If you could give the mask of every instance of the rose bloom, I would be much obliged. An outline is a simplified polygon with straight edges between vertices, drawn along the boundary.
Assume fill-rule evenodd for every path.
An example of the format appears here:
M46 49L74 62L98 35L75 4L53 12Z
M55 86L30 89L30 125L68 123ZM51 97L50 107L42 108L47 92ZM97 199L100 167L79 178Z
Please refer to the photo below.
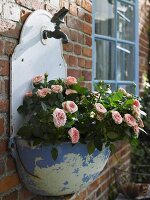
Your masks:
M117 124L121 124L123 120L122 117L118 111L112 111L112 117L115 123Z
M51 90L48 88L41 88L43 89L38 89L37 94L36 92L37 96L38 96L42 98L44 98L46 95L51 93Z
M66 101L62 103L62 106L65 112L68 113L69 112L70 113L74 113L78 110L78 106L72 101Z
M125 89L120 87L118 90L118 91L124 93L122 94L127 95L127 93Z
M129 114L125 114L124 116L124 120L127 124L128 126L133 127L136 125L137 125L135 118L131 115Z
M136 98L133 103L133 105L139 108L141 107L140 103Z
M78 143L79 139L80 139L80 135L78 130L74 127L72 128L68 131L68 133L71 139L71 141L73 144Z
M77 91L75 90L70 89L66 89L66 90L65 94L68 95L77 93Z
M138 125L137 125L133 126L134 133L137 135L138 138L139 132L140 131Z
M138 122L139 127L144 128L144 124L141 118L140 119L139 117Z
M58 128L64 126L66 123L67 118L65 113L62 109L56 108L53 112L53 121L56 128Z
M133 112L132 112L135 117L138 118L140 117L140 110L138 106L137 108L134 104L133 106Z
M75 77L69 76L66 78L65 84L66 82L66 85L70 85L77 84L77 79Z
M107 112L107 111L103 105L99 103L95 103L95 105L94 106L96 110L99 114L103 114Z
M126 94L127 98L132 98L132 95L129 93Z
M24 96L28 97L32 97L33 95L33 93L31 91L24 94L26 95Z
M38 84L44 80L44 75L37 75L39 76L35 76L32 81L33 81L33 84L37 85Z
M61 85L52 85L51 88L52 92L55 93L60 93L64 90L63 89Z

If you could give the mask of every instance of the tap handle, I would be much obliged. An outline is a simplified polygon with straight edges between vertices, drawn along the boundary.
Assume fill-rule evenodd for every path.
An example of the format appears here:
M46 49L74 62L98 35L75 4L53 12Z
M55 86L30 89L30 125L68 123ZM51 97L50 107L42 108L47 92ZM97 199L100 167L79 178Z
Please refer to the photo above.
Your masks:
M61 9L56 13L54 15L51 20L52 23L56 23L57 25L61 25L59 24L64 23L64 18L66 14L67 14L69 10L64 7Z

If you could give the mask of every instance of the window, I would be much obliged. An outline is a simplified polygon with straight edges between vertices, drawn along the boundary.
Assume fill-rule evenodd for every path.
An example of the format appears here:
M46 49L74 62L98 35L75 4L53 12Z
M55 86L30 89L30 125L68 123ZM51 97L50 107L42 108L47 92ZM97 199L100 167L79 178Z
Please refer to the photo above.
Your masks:
M118 87L122 87L128 91L134 93L138 94L138 83L139 79L138 54L138 0L93 0L93 69L92 78L93 84L103 79L106 83L110 84L112 89L116 89ZM137 85L135 92L134 83Z

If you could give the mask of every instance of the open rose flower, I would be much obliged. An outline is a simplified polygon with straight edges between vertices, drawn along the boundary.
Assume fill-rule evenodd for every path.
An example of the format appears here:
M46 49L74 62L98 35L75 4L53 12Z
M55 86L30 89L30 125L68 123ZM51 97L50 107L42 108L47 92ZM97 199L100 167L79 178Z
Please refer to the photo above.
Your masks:
M74 113L78 110L78 106L72 101L66 101L62 103L62 106L65 112L68 113L69 112L70 113Z
M133 105L139 108L141 107L141 106L140 102L136 99L133 101Z
M26 95L24 96L28 97L32 97L33 95L33 93L31 91L24 94Z
M54 93L62 93L63 89L61 85L52 85L51 87L51 91Z
M70 85L77 84L77 79L74 77L70 76L69 75L66 79L65 83L67 83L65 84L69 86Z
M115 123L117 124L121 124L123 120L123 119L119 112L117 111L112 111L112 117Z
M44 98L45 96L46 98L46 95L51 93L51 90L48 88L41 88L43 89L38 89L37 93L36 93L38 97Z
M36 85L40 83L44 80L44 77L45 79L44 75L38 75L37 77L36 75L32 81L34 82L32 83Z
M66 123L67 118L65 113L62 109L56 108L53 112L53 121L56 128L59 128L65 125Z
M76 90L68 89L67 88L65 94L68 95L72 94L76 94L78 92Z
M101 104L99 103L95 103L94 107L95 107L96 110L99 114L103 114L107 112L106 108Z
M137 125L135 118L131 115L129 114L125 114L124 116L124 120L127 124L128 126L133 127Z
M68 133L71 139L71 141L73 144L78 143L79 139L80 139L80 135L78 130L74 127L72 128L68 131Z
M138 136L137 137L139 136L139 130L140 132L138 125L134 125L136 126L133 126L134 133Z

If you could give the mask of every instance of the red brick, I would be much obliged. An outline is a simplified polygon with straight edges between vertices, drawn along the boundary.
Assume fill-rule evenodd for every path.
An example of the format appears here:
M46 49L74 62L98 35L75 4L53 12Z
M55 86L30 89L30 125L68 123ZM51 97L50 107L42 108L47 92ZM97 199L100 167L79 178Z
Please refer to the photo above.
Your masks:
M43 9L44 9L45 5L46 4L38 1L28 0L16 0L16 3L25 7L26 8L28 8L32 10Z
M66 63L69 64L69 55L63 54L65 55L63 55Z
M18 198L18 191L15 191L3 197L2 200L17 200Z
M6 162L7 168L7 172L11 171L16 169L15 162L13 158L9 156L7 159L7 164Z
M77 6L74 4L70 4L69 9L70 14L74 16L77 16Z
M92 38L88 36L85 36L85 44L89 46L92 46Z
M1 136L4 132L4 119L2 118L0 118L0 134Z
M78 33L78 41L80 44L84 44L84 34L82 34Z
M91 69L92 67L92 60L86 60L85 63L85 68Z
M92 72L90 71L84 71L82 72L82 76L83 76L85 81L91 81L92 79Z
M69 69L66 71L68 72L67 75L69 76L73 76L77 78L81 77L82 75L82 71L81 70Z
M78 66L81 67L85 67L85 59L83 58L78 58Z
M4 160L0 159L0 176L4 174L5 170L5 165Z
M23 8L21 10L21 22L24 23L27 18L31 13L31 11L27 9Z
M87 196L86 191L82 191L84 192L81 192L78 194L77 195L74 199L75 200L83 200L87 199Z
M73 52L73 44L72 43L68 43L63 45L63 50L69 52Z
M6 41L5 44L5 54L9 56L13 54L14 49L17 44L17 42L15 41L11 42L13 41Z
M72 28L76 30L82 31L83 29L83 22L79 21L80 20L73 18L75 17L69 16L67 16L67 26L70 28Z
M0 55L3 55L4 45L4 41L0 40Z
M80 6L81 6L81 0L76 0L76 4Z
M90 90L92 89L92 85L90 81L90 83L87 83L86 81L85 86L86 87Z
M25 188L21 188L21 190L19 192L19 200L25 200L30 199L28 198L33 196L33 193L32 193L26 189Z
M5 60L0 60L0 75L4 76L8 76L9 74L9 61Z
M7 100L2 100L4 99L0 100L0 112L8 112L9 106L9 101Z
M83 47L82 50L82 55L88 57L92 57L92 49L90 48Z
M83 25L83 29L84 33L88 34L89 35L93 34L92 33L92 26L85 23Z
M78 37L78 32L74 30L70 30L70 38L69 39L73 41L76 41L77 43Z
M66 7L64 8L69 9L69 1L67 0L61 0L61 7Z
M91 13L92 11L92 5L90 1L88 0L82 0L82 6L83 8Z
M74 53L77 55L81 55L81 46L77 44L75 44L74 47Z
M87 13L85 13L85 21L91 24L92 24L92 15Z
M84 20L85 14L84 10L81 8L79 8L77 9L78 13L78 17L82 20Z
M8 149L8 144L7 140L3 139L1 139L0 142L0 154L4 154Z
M9 89L9 81L7 80L0 80L0 92L1 94L5 94L8 93Z
M69 66L77 66L78 60L78 58L74 56L71 56L70 54L69 59Z
M20 181L18 175L15 173L9 176L7 176L0 180L0 193L8 192L8 191L14 187L15 187L20 184Z
M99 185L99 179L96 180L88 186L88 194L92 194L90 193L93 192Z

